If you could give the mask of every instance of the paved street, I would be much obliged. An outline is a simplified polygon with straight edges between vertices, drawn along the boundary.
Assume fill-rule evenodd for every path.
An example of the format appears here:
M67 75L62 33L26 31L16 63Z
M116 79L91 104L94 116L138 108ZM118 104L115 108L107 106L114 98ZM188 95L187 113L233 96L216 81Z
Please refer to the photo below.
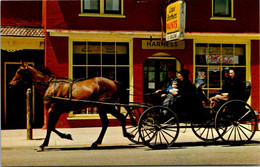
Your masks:
M71 133L74 140L72 141L61 139L55 134L52 134L49 147L43 152L36 152L37 147L42 143L46 131L39 129L33 129L33 140L26 140L26 130L1 130L1 156L2 166L78 166L101 165L260 165L260 132L257 132L254 137L252 142L243 146L233 146L225 145L221 142L214 143L206 143L197 138L189 128L185 133L180 133L175 145L167 150L151 150L150 148L140 145L134 144L122 136L121 127L109 127L106 135L101 146L97 149L90 149L91 143L97 138L101 128L86 128L64 129L58 129L62 132ZM183 128L180 132L184 132Z

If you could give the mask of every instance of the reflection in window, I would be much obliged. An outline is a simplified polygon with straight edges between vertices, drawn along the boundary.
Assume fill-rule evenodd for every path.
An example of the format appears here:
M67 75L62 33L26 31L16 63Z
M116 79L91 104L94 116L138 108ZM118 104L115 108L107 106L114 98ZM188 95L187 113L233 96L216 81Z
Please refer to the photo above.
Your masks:
M83 0L83 12L94 13L99 13L100 11L100 0Z
M102 15L107 14L116 14L120 15L123 14L122 8L121 5L123 4L123 0L81 0L82 2L82 12L88 14L86 13L94 14L98 14Z
M126 77L129 76L129 60L128 43L106 42L73 42L73 59L72 57L73 63L73 78L91 78L100 76L116 80L121 81L129 82L129 78ZM124 69L121 67L126 67L125 75L118 75L116 74L121 71L116 69Z
M214 0L213 7L213 12L214 12L213 16L216 17L231 17L231 0Z
M223 80L225 79L224 68L228 68L232 67L236 68L239 72L238 72L241 79L245 81L246 77L246 53L244 44L214 44L200 43L195 44L195 68L196 78L200 78L204 81L205 85L204 85L203 89L207 91L208 98L217 93L221 89L223 84Z
M105 0L105 13L116 13L120 14L121 12L121 8L120 10L121 6L121 3L120 5L121 0Z

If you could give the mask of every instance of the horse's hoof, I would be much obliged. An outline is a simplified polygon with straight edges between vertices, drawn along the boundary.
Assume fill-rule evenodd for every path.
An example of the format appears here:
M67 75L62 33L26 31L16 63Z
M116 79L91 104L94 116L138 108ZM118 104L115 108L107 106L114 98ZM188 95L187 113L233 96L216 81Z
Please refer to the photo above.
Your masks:
M124 137L130 138L134 138L135 136L131 133L126 133L125 132Z
M97 141L93 143L92 142L91 149L94 149L98 147L98 145L99 145L103 142Z
M93 149L97 148L98 144L97 143L93 143L91 146L91 149Z
M69 140L73 140L71 134L66 134L65 138Z
M44 146L39 146L37 150L37 152L43 152L44 150Z

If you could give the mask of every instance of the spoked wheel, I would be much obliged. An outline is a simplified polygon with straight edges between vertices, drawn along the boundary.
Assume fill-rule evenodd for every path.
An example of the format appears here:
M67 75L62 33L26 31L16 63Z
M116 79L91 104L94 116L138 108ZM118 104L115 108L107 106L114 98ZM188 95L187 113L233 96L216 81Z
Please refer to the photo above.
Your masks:
M249 142L253 137L255 133L257 125L257 119L253 109L245 102L241 100L231 100L222 105L218 111L215 118L215 127L222 140L227 143L231 145L241 145Z
M220 138L218 133L215 128L214 120L213 119L209 119L211 120L207 120L198 122L191 122L191 124L192 130L197 137L202 140L207 141L215 141L219 139Z
M145 109L146 108L134 108L136 109L131 109L130 113L127 114L126 119L126 131L134 136L130 137L129 135L128 139L132 142L138 144L142 144L142 141L139 135L138 130L138 122L140 117Z
M179 123L178 119L176 115L173 111L166 107L162 106L155 106L148 109L144 112L140 118L139 122L138 127L139 134L144 144L145 145L153 149L163 149L167 148L172 145L177 138L179 133Z

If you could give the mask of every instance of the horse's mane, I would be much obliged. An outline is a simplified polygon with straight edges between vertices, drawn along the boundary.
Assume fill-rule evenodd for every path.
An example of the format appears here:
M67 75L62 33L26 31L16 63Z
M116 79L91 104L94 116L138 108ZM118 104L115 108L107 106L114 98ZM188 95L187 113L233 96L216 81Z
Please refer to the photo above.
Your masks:
M54 75L54 74L51 70L50 68L43 66L32 66L43 74L50 76Z

